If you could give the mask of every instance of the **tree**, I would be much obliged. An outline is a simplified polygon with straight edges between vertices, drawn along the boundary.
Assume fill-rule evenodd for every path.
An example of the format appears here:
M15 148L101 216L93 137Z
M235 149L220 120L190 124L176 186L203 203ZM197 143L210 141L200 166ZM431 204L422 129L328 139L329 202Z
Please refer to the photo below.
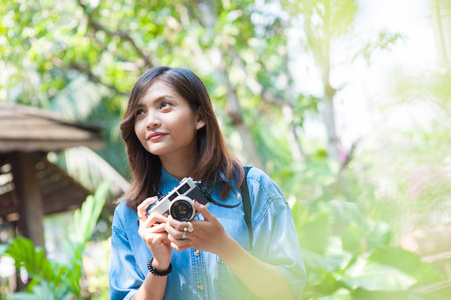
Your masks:
M439 59L439 67L449 69L449 57L451 50L447 44L451 41L449 33L449 26L451 25L451 21L449 17L449 12L451 12L451 1L445 0L430 0L431 14L432 18L438 57Z
M96 2L68 0L57 2L49 0L40 2L7 0L0 7L3 16L0 26L3 42L0 46L0 59L9 79L1 87L1 96L4 100L24 103L49 108L57 106L62 93L72 93L71 85L81 77L87 82L86 86L93 86L97 88L100 100L91 117L96 116L103 105L116 120L110 125L114 127L125 108L125 98L134 82L147 68L157 65L185 66L194 70L205 78L217 102L227 104L227 118L240 135L246 158L250 163L265 169L260 151L255 144L258 130L251 130L253 120L245 122L246 113L242 109L243 103L259 100L249 93L245 83L258 83L263 95L268 90L267 86L272 74L279 72L278 66L269 71L261 61L257 60L249 68L247 59L255 54L261 59L276 56L268 51L275 50L265 46L268 37L257 37L255 26L251 20L255 7L254 3L249 1L224 2L220 1L201 1L188 4L177 0L166 3L155 1L120 2L113 0ZM245 82L234 79L238 73L245 74ZM259 82L258 74L267 74L263 84Z
M289 1L283 2L290 14L292 19L296 20L301 14L306 42L317 65L321 75L323 90L323 121L327 131L327 147L329 156L334 159L338 159L339 149L339 138L336 127L334 103L334 99L337 89L333 87L330 82L330 74L334 64L331 60L331 56L333 52L334 41L348 33L357 11L357 3L353 0L340 1L328 0L308 0L306 1Z
M289 13L291 26L296 28L303 33L302 38L307 50L311 55L317 66L322 83L322 89L321 110L323 118L323 122L327 133L327 150L328 156L335 160L338 160L340 151L343 151L340 140L340 132L337 131L336 124L336 111L335 106L336 96L340 89L331 83L331 75L339 64L335 56L339 48L342 41L353 38L353 26L358 10L358 1L352 0L304 0L300 1L292 0L285 0L281 2L285 10ZM355 53L343 59L351 65L356 56L362 55L368 62L370 56L379 49L387 49L399 39L401 35L384 32L380 32L376 41L370 41ZM354 144L345 155L347 159L341 162L343 168L349 163L356 145Z

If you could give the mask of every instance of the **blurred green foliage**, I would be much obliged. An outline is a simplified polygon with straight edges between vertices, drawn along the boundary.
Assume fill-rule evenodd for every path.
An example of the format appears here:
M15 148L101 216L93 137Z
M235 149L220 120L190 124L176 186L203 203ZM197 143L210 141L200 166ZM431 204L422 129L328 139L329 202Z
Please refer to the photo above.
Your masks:
M13 299L82 299L82 293L81 280L83 275L82 268L82 256L87 242L91 239L93 231L105 203L110 183L104 181L98 188L94 195L89 195L80 209L75 211L73 220L68 227L68 235L60 241L65 247L66 253L68 257L68 263L57 262L50 259L46 258L44 251L41 247L35 247L32 242L28 239L21 237L11 240L8 246L4 247L0 255L6 255L14 259L17 270L24 269L29 279L26 292L19 292L12 295Z
M413 253L402 249L393 245L392 232L390 228L385 222L368 219L361 208L355 203L341 200L331 200L326 202L322 202L317 207L296 205L293 208L293 213L296 217L296 225L303 250L303 254L309 276L307 286L304 295L306 299L359 299L382 299L387 297L393 299L441 299L439 298L430 298L415 291L415 287L420 286L443 279L443 275L434 270L429 264L422 262L420 257Z

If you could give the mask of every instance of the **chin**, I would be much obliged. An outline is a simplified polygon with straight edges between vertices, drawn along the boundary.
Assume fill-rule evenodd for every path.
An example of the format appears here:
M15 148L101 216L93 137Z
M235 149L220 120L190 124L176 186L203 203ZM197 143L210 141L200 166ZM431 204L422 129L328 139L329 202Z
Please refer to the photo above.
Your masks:
M152 154L158 156L164 155L167 151L164 151L164 149L156 149L146 148L147 151Z

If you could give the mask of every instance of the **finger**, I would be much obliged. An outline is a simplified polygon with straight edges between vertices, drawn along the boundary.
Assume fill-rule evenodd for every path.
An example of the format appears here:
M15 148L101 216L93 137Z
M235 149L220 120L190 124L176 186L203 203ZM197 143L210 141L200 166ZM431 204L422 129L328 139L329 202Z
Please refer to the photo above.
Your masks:
M137 208L137 213L140 219L147 215L147 210L148 206L154 203L158 198L156 195L155 197L151 197L144 200Z
M168 222L170 225L171 226L178 231L184 231L186 227L187 229L189 225L188 226L187 222L182 222L175 219L171 216L169 214L168 218Z
M187 242L186 239L181 239L182 233L178 234L180 235L175 236L168 233L167 235L167 239L171 244L173 243L177 244L181 243L185 243Z
M140 226L145 228L154 226L157 222L160 223L166 223L167 221L167 217L157 213L151 213L147 218L146 220L139 220Z
M147 244L150 245L155 245L161 242L162 243L167 245L167 240L166 233L158 233L151 235L142 237Z
M148 233L167 233L165 229L165 224L163 223L161 224L156 224L153 226L147 227L143 227L145 226L140 227L139 232Z
M184 247L189 248L191 243L191 240L187 239L189 238L183 239L177 238L168 234L167 238L170 242L171 246L173 245L177 245L179 247Z
M147 237L151 235L158 235L163 234L166 238L167 233L164 227L165 227L165 224L159 224L149 228L145 227L141 227L138 231L138 233L142 238Z
M171 240L170 242L168 235L169 236L167 232L166 231L165 238L162 242L166 245L168 246L171 244Z
M187 222L188 226L187 231L191 233L194 232L194 224L193 226L192 222L189 221Z
M166 232L165 227L166 225L163 223L159 223L161 224L156 224L153 226L147 229L149 233L155 233Z
M175 243L173 242L170 244L173 249L179 251L183 251L189 248L189 247L188 243L182 243L184 244L180 243Z
M204 218L205 221L209 221L212 222L216 221L216 218L211 212L210 213L206 207L195 200L193 202L195 209L201 213Z
M156 196L152 197L150 197L145 199L137 208L138 211L140 212L144 212L150 204L154 203L159 198Z
M165 225L165 229L168 234L175 237L176 238L180 238L183 233L183 232L177 230L170 225L168 221Z
M168 239L169 237L171 241L177 240L181 240L182 239L186 236L187 238L187 232L183 231L179 231L174 228L166 223L166 225L165 229L168 234Z

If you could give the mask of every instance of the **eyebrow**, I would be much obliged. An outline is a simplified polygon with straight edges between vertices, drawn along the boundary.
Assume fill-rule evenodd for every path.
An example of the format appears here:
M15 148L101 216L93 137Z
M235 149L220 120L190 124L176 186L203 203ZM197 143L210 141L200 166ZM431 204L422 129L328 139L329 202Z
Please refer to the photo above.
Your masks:
M169 95L162 95L157 98L152 100L152 103L158 103L166 99L172 99L176 100L176 97ZM142 101L144 97L142 97L138 102L136 106L136 107L140 107L145 105L143 104Z

